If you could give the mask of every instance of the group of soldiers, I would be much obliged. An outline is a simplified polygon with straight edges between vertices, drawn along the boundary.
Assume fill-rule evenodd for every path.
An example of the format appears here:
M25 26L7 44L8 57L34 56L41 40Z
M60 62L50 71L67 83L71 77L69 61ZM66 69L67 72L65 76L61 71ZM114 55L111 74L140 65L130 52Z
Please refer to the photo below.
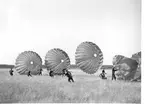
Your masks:
M61 75L64 76L68 77L68 82L74 82L71 72L66 69L63 69ZM54 77L55 73L51 70L49 73L49 76Z
M15 72L11 69L13 69L12 67L9 71L9 73L12 77L13 76L13 72ZM30 75L32 77L31 71L28 71L27 74L28 78ZM40 69L39 75L42 75L42 69Z
M62 71L62 75L67 77L68 78L68 82L74 82L73 77L71 73L71 72L66 69L63 69ZM117 71L114 66L112 69L112 80L116 80L115 71ZM99 75L102 79L106 79L108 78L104 75L106 74L104 69L103 69L101 74ZM50 69L49 75L50 77L54 77L55 73L51 70ZM27 74L28 77L32 77L31 71L28 71ZM11 70L9 72L11 76L13 76L13 72L14 72L11 67ZM42 75L42 71L44 70L40 69L39 75Z
M115 66L113 66L112 71L112 80L116 80L115 71L117 71L115 68ZM102 79L106 79L108 78L104 75L106 74L104 69L103 69L101 74L99 75Z
M62 75L68 77L68 82L74 82L71 72L66 69L63 69L62 72L63 72ZM50 77L54 77L54 72L51 70L50 69L49 75ZM13 72L14 72L11 67L11 71L10 69L9 73L12 77L13 76ZM31 71L28 71L27 74L28 77L32 77ZM42 71L44 70L40 69L39 75L42 75Z

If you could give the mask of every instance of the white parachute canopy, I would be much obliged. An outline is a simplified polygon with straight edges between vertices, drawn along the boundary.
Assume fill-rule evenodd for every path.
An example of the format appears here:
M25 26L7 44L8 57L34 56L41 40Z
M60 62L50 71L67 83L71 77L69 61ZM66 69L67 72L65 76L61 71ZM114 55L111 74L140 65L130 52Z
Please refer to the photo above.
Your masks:
M75 55L76 65L83 71L89 74L93 74L102 66L103 62L103 54L100 48L95 44L91 42L83 42L77 47Z
M47 70L51 70L55 73L62 73L62 72L63 69L67 69L70 65L70 61L69 57L66 52L58 48L54 48L54 49L49 50L46 55L45 58L45 64L47 68Z
M31 71L31 74L38 74L40 70L40 69L42 66L42 60L40 56L35 52L31 51L24 51L26 52L22 52L21 55L20 53L16 60L15 64L15 68L18 73L21 74L27 74L28 71Z

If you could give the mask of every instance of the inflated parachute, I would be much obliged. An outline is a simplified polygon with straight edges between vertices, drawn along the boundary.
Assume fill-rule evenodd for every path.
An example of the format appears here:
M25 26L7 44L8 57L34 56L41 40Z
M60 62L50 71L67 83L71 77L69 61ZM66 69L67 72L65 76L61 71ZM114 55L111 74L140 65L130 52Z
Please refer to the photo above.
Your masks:
M100 48L95 44L91 42L84 42L82 43L77 47L75 55L76 65L83 71L89 74L93 74L102 66L103 62L103 54Z
M22 52L21 55L20 53L16 60L15 64L15 68L18 73L21 74L27 74L29 70L30 72L31 70L31 74L36 75L37 73L38 75L42 66L42 60L40 56L35 52L31 51L24 51L26 52Z
M121 55L115 55L113 58L113 62L112 60L113 65L115 65L119 63L121 59L122 60L125 56Z
M141 65L141 52L136 52L138 53L133 54L131 58L136 60L139 64L140 67Z
M66 52L58 48L54 48L56 49L50 49L52 50L48 51L45 57L45 64L47 68L47 70L51 70L55 73L62 73L63 68L64 69L67 69L70 65L70 61L69 57Z
M133 54L131 58L137 61L138 62L138 66L137 71L134 77L134 81L141 80L141 52L136 52L138 53Z
M134 78L135 74L137 70L138 64L136 60L129 58L126 57L121 55L117 55L112 59L114 60L113 63L115 66L115 67L118 71L117 70L116 74L118 78L118 79L129 80L135 79Z

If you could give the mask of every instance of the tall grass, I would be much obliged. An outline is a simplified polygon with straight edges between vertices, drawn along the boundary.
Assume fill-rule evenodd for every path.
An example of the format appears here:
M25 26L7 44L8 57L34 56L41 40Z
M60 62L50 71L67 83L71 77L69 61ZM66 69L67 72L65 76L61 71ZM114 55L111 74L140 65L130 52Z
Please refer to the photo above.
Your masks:
M35 76L31 77L23 76L19 76L19 75L11 77L5 72L0 72L0 103L47 103L59 103L59 102L63 103L67 102L68 103L76 103L74 102L81 103L140 103L141 101L141 87L140 83L135 83L119 81L103 80L97 79L95 75L92 79L92 76L83 77L85 76L74 75L74 77L75 83L69 83L67 82L67 78L63 77L59 77L51 78L48 76Z

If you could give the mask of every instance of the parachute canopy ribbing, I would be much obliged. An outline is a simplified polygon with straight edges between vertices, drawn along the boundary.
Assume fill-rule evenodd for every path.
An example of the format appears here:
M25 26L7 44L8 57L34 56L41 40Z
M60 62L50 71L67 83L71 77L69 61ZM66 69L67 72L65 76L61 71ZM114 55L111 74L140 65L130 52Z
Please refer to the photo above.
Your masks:
M62 73L63 68L64 69L65 69L69 68L67 67L70 66L70 61L69 57L66 52L58 48L54 48L54 49L49 50L46 55L45 58L45 64L47 68L47 70L51 70L55 73Z
M75 55L76 64L80 69L89 74L93 74L102 66L103 62L103 54L100 48L95 44L91 42L83 42L77 47Z
M31 71L31 74L38 74L42 66L42 60L40 56L35 52L31 51L24 51L26 52L22 52L21 55L20 53L16 60L15 64L15 68L19 74L27 74L28 71Z
M112 60L113 65L115 65L119 63L121 59L122 60L125 56L121 55L115 55L113 58L113 62Z

